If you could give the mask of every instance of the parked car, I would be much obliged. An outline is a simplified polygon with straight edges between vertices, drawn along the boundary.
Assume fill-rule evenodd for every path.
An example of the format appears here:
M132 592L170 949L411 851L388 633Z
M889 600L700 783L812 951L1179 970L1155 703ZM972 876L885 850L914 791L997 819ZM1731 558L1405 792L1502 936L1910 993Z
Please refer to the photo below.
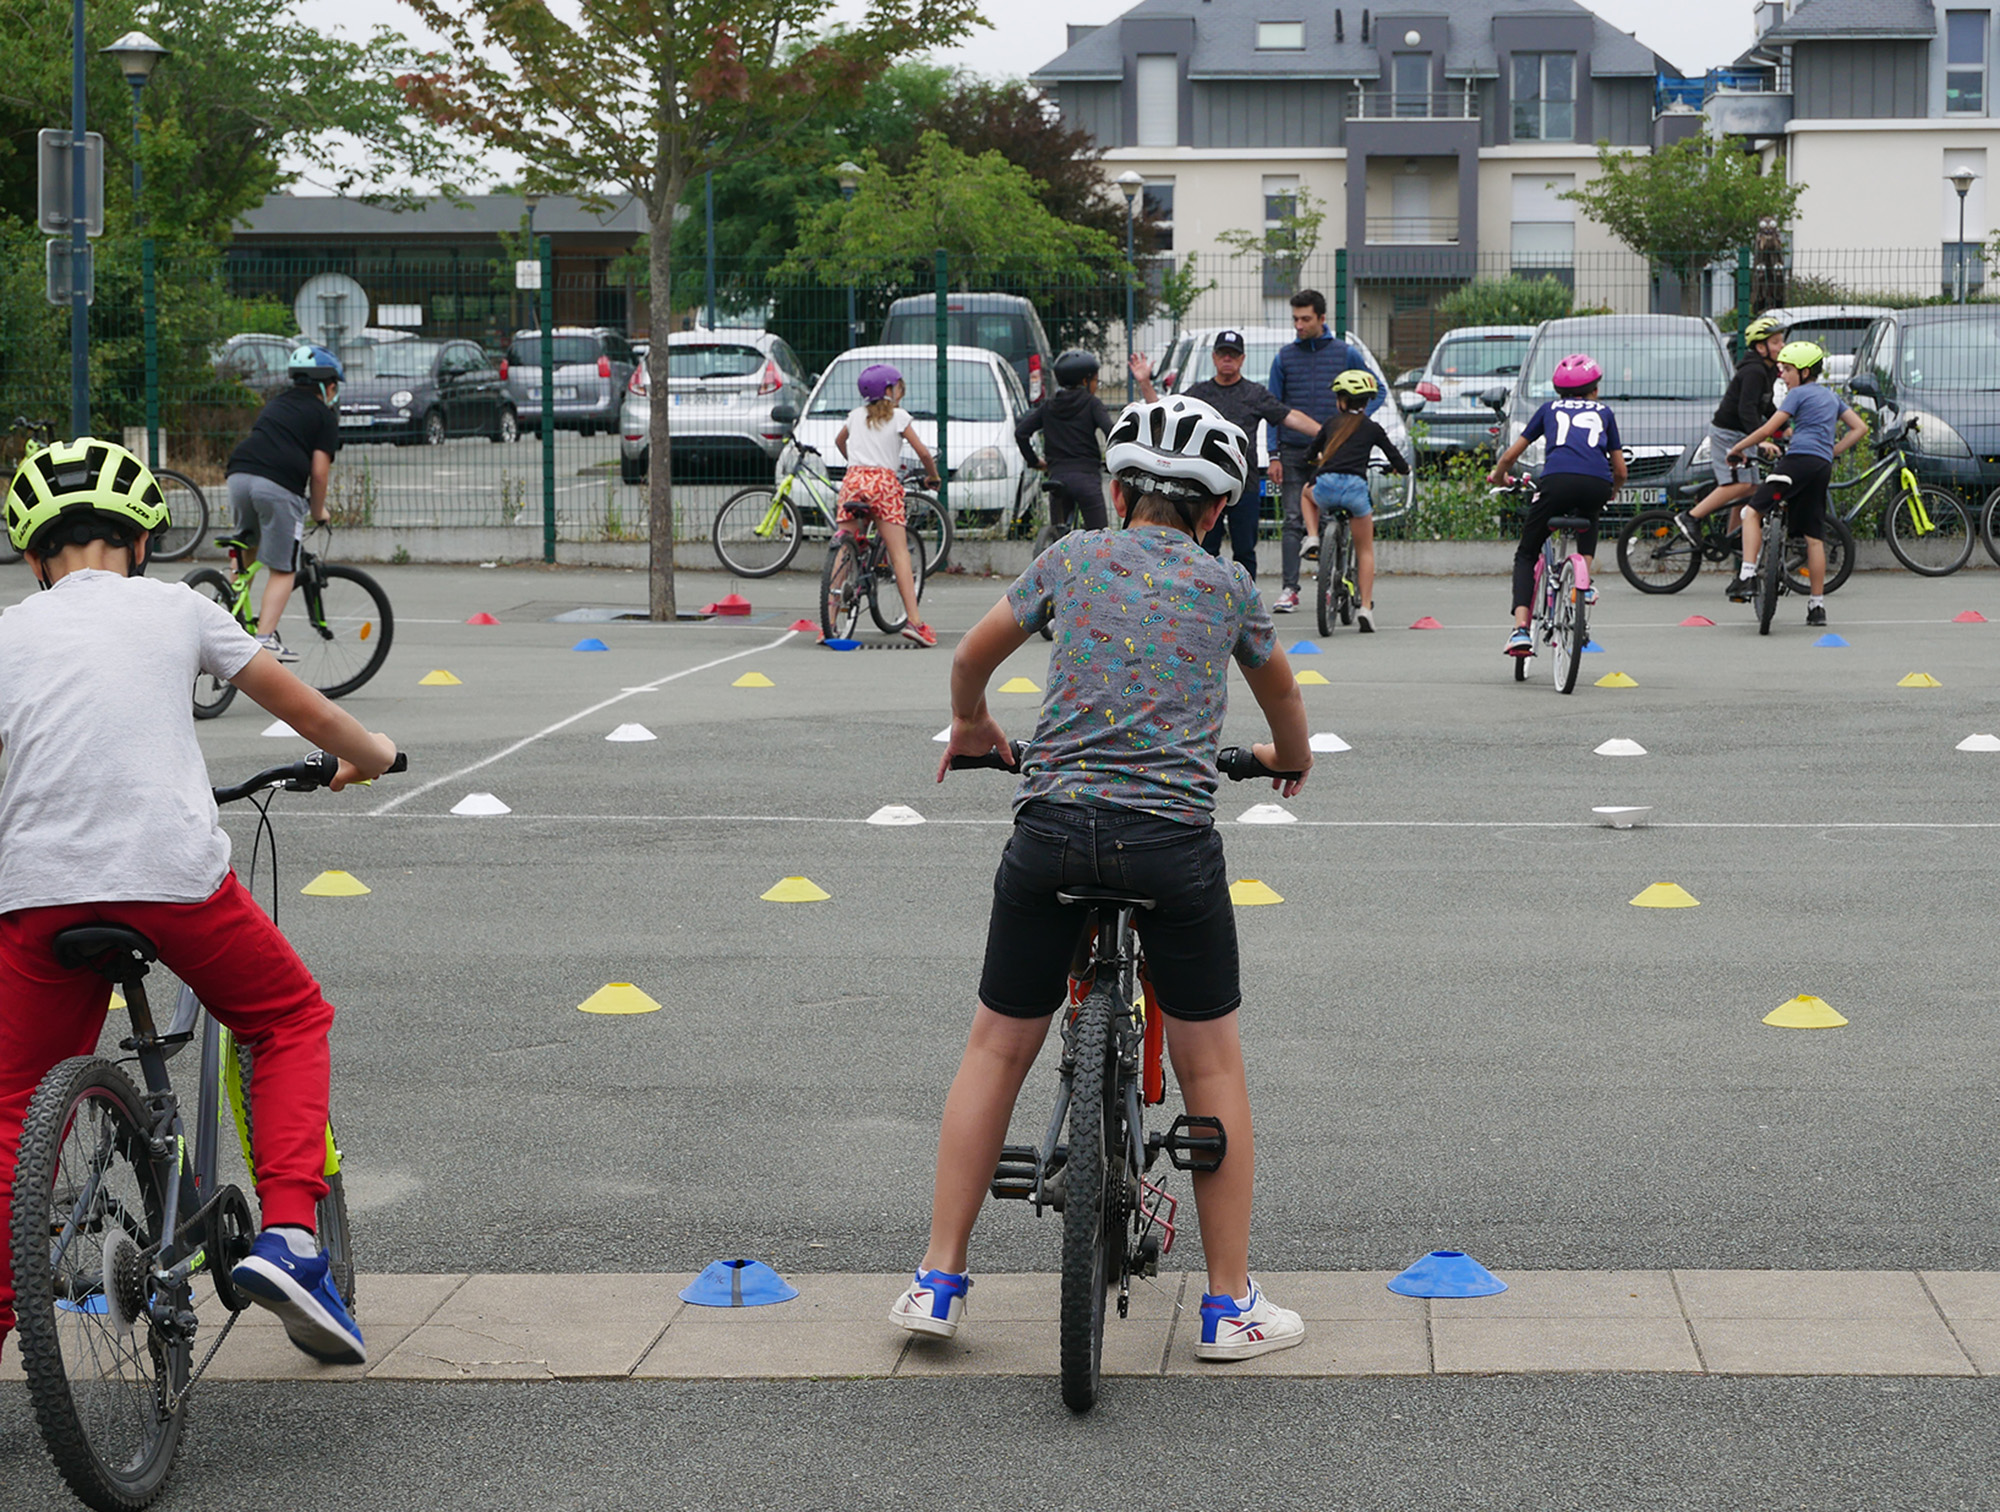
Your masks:
M954 520L974 528L1010 528L1029 519L1040 490L1040 475L1026 466L1013 436L1015 422L1031 407L1015 370L1001 355L980 347L947 347L949 394L949 498ZM796 438L818 449L832 478L841 478L847 467L832 441L851 411L860 404L857 381L863 369L874 363L890 363L904 375L908 390L902 402L924 443L935 453L937 444L936 351L934 346L880 345L852 348L835 359L818 380L796 426ZM905 447L904 462L915 465L914 454Z
M290 355L304 338L262 333L245 333L228 338L212 354L212 365L218 377L241 381L263 399L291 385L288 373Z
M554 352L553 412L555 427L576 429L584 435L617 427L623 397L636 364L629 344L621 334L608 328L558 327L552 333ZM539 432L542 406L542 332L538 329L516 331L501 372L525 432Z
M1711 418L1733 372L1724 342L1713 322L1701 317L1656 315L1576 316L1542 323L1530 344L1518 378L1489 390L1503 417L1502 447L1512 442L1542 403L1556 396L1550 376L1561 357L1582 351L1595 359L1606 374L1598 396L1613 408L1628 458L1628 480L1612 501L1611 510L1625 513L1669 503L1693 503L1713 485L1708 434ZM1539 472L1545 446L1538 440L1530 445L1519 463L1525 472Z
M1776 308L1762 313L1785 323L1789 340L1808 341L1818 345L1828 354L1823 381L1835 386L1845 383L1854 370L1854 354L1873 321L1890 313L1885 307L1861 305L1823 305Z
M1426 459L1441 460L1452 453L1492 451L1493 413L1479 397L1497 381L1516 378L1536 328L1530 325L1460 327L1441 336L1418 380L1406 390L1425 400L1420 412L1422 434L1416 445Z
M790 429L772 417L779 405L802 411L812 380L786 341L765 331L720 329L672 333L667 337L669 421L675 475L701 468L759 476L777 460ZM651 397L649 366L643 362L635 365L625 392L620 421L620 472L625 483L642 483L648 474Z
M1193 336L1184 331L1169 346L1165 354L1155 369L1155 386L1161 393L1172 393L1178 390L1183 373L1193 353Z
M1954 488L1976 509L1990 490L2000 485L2000 309L1986 304L1924 307L1886 312L1871 325L1859 348L1848 390L1857 409L1865 414L1893 404L1901 417L1918 416L1910 464L1923 483Z
M452 436L483 435L499 443L519 439L517 411L498 372L476 341L412 339L353 350L344 357L346 372L339 399L339 418L343 441L390 440L403 444L441 445Z
M998 353L1011 364L1031 405L1039 402L1044 393L1045 376L1051 373L1054 355L1034 304L1025 297L998 293L956 293L947 295L948 337L950 344L981 348ZM881 338L884 345L934 346L936 335L935 295L922 295L894 300L889 306Z

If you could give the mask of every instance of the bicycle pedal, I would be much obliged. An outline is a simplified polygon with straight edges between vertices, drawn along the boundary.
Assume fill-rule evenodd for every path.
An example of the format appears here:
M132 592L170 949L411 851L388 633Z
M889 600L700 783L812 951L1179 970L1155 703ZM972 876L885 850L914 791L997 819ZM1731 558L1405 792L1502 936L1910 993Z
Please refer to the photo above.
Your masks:
M1162 1141L1172 1163L1177 1169L1198 1172L1212 1172L1220 1168L1227 1150L1226 1130L1217 1118L1184 1114L1177 1118Z
M1042 1165L1039 1149L1026 1145L1005 1145L1002 1151L990 1184L991 1195L997 1199L1032 1200L1041 1181Z

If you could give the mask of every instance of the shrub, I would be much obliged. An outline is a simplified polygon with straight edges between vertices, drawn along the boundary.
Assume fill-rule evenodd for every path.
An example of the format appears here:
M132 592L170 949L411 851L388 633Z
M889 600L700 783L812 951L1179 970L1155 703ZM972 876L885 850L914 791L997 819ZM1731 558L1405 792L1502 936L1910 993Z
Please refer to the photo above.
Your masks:
M1437 307L1443 329L1484 325L1530 325L1571 315L1573 299L1570 289L1553 275L1532 279L1513 277L1475 281L1459 288L1439 302Z

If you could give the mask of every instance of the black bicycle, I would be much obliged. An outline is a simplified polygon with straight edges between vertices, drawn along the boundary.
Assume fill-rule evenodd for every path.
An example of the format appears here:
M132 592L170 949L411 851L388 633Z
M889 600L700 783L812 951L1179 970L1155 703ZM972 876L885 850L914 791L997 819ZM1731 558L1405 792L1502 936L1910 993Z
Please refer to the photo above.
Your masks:
M1639 591L1651 594L1674 594L1692 584L1705 562L1725 565L1733 577L1741 564L1741 531L1731 524L1736 508L1720 509L1697 523L1696 539L1691 543L1679 530L1674 509L1656 509L1639 512L1625 526L1616 545L1620 573ZM1830 594L1845 584L1855 567L1854 537L1846 521L1829 509L1825 513L1825 592ZM1790 592L1809 593L1804 537L1788 536L1783 549L1782 571Z
M170 1025L158 1029L143 982L158 950L143 933L114 924L62 930L53 941L58 961L71 970L97 970L122 993L132 1033L119 1043L130 1059L122 1063L97 1055L70 1058L44 1076L27 1108L12 1194L11 1232L21 1359L40 1432L59 1472L81 1501L104 1512L135 1512L159 1495L178 1452L189 1394L250 1299L237 1290L230 1272L249 1251L259 1229L243 1190L217 1176L223 1117L231 1116L253 1172L249 1058L183 983ZM335 1285L352 1310L354 1269L338 1147L328 1126L325 1196L315 1216ZM332 781L339 762L324 751L213 792L218 805L279 791L311 791ZM206 1274L229 1315L198 1366L193 1361L197 1328L192 1284ZM195 1119L189 1127L169 1077L167 1061L196 1038L201 1044ZM261 801L260 836L268 831L268 796ZM138 1066L143 1094L122 1066ZM407 768L400 754L390 771Z
M1227 1132L1215 1118L1181 1114L1165 1133L1145 1131L1144 1109L1165 1102L1164 1028L1133 922L1136 913L1153 908L1154 899L1104 887L1075 886L1057 892L1061 902L1088 908L1072 960L1055 1106L1042 1145L1004 1145L990 1188L993 1197L1029 1201L1036 1210L1063 1214L1059 1340L1063 1401L1076 1413L1093 1408L1100 1392L1103 1333L1108 1301L1114 1290L1119 1318L1128 1315L1131 1280L1158 1275L1159 1260L1174 1245L1178 1202L1149 1176L1163 1151L1176 1169L1201 1172L1218 1170L1227 1151ZM1218 754L1218 768L1233 780L1297 777L1265 768L1248 749L1227 747ZM1018 770L1023 748L1016 744L1011 756L953 757L951 768Z
M820 620L823 640L852 640L864 603L883 634L896 635L909 621L886 544L873 527L873 509L857 499L845 506L853 521L835 529L823 567L820 597ZM921 531L905 530L914 593L920 598L926 580L927 543Z

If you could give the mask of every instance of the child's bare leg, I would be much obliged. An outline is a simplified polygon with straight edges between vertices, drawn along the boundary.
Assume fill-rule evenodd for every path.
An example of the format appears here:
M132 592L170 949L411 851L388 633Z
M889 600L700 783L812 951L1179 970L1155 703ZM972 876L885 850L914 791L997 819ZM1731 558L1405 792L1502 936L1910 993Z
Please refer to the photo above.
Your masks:
M1716 486L1688 511L1690 517L1698 520L1706 517L1724 506L1734 504L1748 498L1756 486L1749 483L1736 483Z
M1200 1224L1210 1294L1240 1297L1249 1291L1248 1248L1254 1177L1254 1145L1249 1098L1236 1013L1202 1021L1165 1020L1167 1043L1187 1113L1217 1119L1224 1128L1228 1147L1220 1169L1194 1175L1192 1181Z
M292 592L296 579L295 573L271 571L268 576L260 602L258 634L262 635L275 633L281 620L285 606Z
M940 1133L929 1244L920 1269L962 1273L966 1268L967 1248L972 1227L992 1181L1016 1098L1046 1036L1053 1015L1023 1020L998 1014L981 1004L977 1009L964 1055L946 1100Z
M1321 529L1319 511L1313 497L1310 482L1301 491L1300 501L1306 541L1316 543L1319 539Z
M904 524L878 520L878 526L893 568L896 582L905 607L909 623L915 625L921 622Z
M1372 608L1372 593L1375 571L1375 558L1372 517L1354 517L1350 523L1351 534L1355 549L1356 575L1356 590L1360 605Z

